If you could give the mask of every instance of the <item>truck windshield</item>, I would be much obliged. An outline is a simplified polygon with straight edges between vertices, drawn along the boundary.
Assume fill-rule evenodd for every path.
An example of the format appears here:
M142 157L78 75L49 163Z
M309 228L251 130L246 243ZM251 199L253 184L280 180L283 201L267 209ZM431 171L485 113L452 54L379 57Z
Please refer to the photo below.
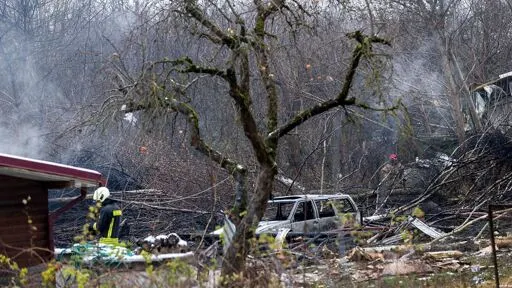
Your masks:
M267 208L262 218L262 221L278 221L287 220L294 206L295 202L295 201L291 202L268 202L267 204Z

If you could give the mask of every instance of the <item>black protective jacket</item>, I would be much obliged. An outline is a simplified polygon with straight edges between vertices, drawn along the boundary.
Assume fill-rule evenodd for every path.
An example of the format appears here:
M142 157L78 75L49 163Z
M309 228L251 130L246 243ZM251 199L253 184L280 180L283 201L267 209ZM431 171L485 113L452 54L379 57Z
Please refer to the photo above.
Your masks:
M106 198L102 204L102 208L100 209L100 213L97 226L98 232L99 230L100 237L105 238L119 238L122 213L119 207L116 202Z

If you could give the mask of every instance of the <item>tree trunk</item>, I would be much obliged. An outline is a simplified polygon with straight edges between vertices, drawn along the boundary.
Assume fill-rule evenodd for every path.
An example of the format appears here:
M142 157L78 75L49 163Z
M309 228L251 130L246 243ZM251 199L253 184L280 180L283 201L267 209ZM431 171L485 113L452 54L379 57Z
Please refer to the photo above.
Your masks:
M455 67L458 73L461 83L465 89L465 93L464 94L467 104L467 108L470 114L471 119L473 124L473 126L477 133L481 132L482 130L482 125L479 118L478 117L476 111L475 104L472 99L470 89L466 83L465 83L463 75L457 60L454 55L453 52L450 52L451 59L452 59L455 65Z
M448 41L445 37L441 37L440 49L441 51L443 69L445 78L447 82L448 98L451 105L452 111L452 115L454 119L455 123L455 132L457 136L459 144L463 143L465 139L464 118L461 105L460 99L455 82L453 75L452 67L450 61L451 58L449 54Z
M237 230L234 236L223 260L222 271L222 276L230 276L239 274L243 272L245 268L245 260L250 250L250 241L254 236L254 229L263 215L271 192L274 187L274 178L277 174L277 167L267 164L261 164L253 195L250 201L252 205L249 205L249 210L247 214L237 226ZM223 285L233 287L237 286L233 279L223 279Z
M234 177L236 182L235 195L235 199L233 208L232 213L233 219L232 219L235 225L239 224L242 218L242 214L247 208L247 185L246 187L247 179L247 174L245 170L244 170L234 172Z

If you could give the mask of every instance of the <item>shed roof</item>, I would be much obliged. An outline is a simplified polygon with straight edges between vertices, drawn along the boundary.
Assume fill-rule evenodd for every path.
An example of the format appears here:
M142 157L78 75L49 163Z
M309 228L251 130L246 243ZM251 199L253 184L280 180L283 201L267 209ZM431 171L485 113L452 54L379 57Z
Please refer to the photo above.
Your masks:
M22 157L0 153L0 175L4 175L43 182L58 183L67 187L95 187L100 184L104 184L105 181L99 172L92 170L45 161Z

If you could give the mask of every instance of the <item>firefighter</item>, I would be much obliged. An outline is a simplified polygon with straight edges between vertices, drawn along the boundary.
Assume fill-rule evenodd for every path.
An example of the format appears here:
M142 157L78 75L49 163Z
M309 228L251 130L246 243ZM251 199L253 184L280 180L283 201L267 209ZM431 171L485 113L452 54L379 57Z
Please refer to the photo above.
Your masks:
M389 161L383 165L379 172L379 180L380 182L376 191L377 193L376 206L377 214L385 213L385 208L392 204L389 198L390 198L391 194L394 189L398 188L399 184L402 183L403 165L399 162L397 154L392 153L388 157Z
M380 181L385 181L396 180L398 179L393 179L398 175L400 171L403 167L398 160L398 158L397 154L390 154L389 157L389 162L388 162L381 168L380 173Z
M109 190L105 187L100 187L94 192L93 199L94 200L101 203L101 207L98 222L94 224L93 229L99 232L100 238L99 243L105 244L109 244L117 246L121 245L118 239L120 232L120 227L122 212L119 207L113 199L109 199L110 194Z

